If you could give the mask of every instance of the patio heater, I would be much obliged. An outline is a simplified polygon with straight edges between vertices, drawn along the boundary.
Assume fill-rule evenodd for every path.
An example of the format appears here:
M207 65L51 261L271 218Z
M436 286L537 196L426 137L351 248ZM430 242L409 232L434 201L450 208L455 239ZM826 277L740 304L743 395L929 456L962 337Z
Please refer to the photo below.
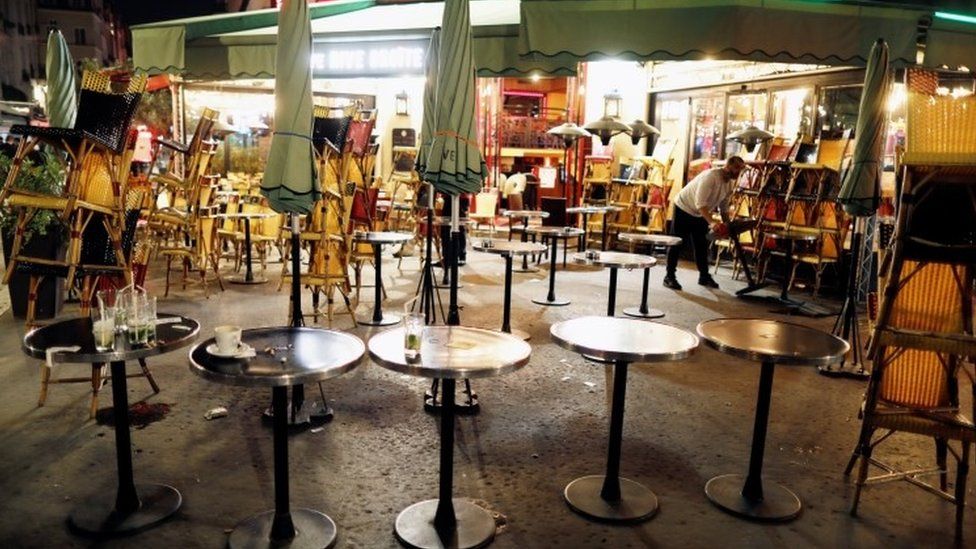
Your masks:
M568 155L570 148L576 143L579 138L583 137L592 136L588 131L571 122L567 122L547 130L547 134L556 135L563 139L564 147L563 177L564 191L564 196L569 204L575 200L575 187L570 195L570 185Z
M594 135L599 136L602 146L608 146L612 137L621 133L630 133L631 127L618 121L610 116L605 116L597 120L584 125L584 129Z
M626 133L629 133L631 137L631 142L635 147L641 139L655 135L659 135L660 131L655 127L643 121L638 119L627 125L631 129Z
M753 124L743 129L728 135L727 140L740 143L745 147L747 152L753 152L757 146L773 138L774 134L760 129Z

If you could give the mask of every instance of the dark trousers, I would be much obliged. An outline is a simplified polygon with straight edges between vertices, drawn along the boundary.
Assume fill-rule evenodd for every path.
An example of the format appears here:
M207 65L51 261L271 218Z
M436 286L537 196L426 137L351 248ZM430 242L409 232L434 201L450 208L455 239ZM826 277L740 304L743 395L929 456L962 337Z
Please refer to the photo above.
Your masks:
M669 248L667 259L667 276L675 276L679 256L690 239L693 246L695 259L701 278L709 277L709 270L707 234L709 229L709 223L703 218L694 216L675 206L671 229L671 234L682 238L682 243Z

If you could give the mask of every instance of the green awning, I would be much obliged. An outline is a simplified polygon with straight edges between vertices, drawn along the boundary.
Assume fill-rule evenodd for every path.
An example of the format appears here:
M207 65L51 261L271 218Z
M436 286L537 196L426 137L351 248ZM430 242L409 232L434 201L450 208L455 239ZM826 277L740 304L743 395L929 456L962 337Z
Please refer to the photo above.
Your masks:
M882 38L889 44L892 64L906 65L915 64L920 23L932 17L931 10L792 0L541 0L522 2L519 54L538 55L565 62L570 59L595 60L609 57L636 60L669 60L708 59L806 63L863 66L875 40ZM927 36L928 48L924 62L928 66L965 64L955 62L967 53L972 57L976 26L962 27L937 20Z
M274 56L277 27L277 10L262 10L243 14L225 14L168 21L132 27L134 66L153 74L164 73L178 74L190 79L268 78L274 76ZM398 3L358 0L338 0L310 6L313 40L317 49L344 44L404 39L426 41L432 29L440 26L444 2ZM471 3L474 60L479 76L524 75L534 73L546 75L574 75L577 62L571 58L565 63L542 56L518 56L519 0L479 0Z

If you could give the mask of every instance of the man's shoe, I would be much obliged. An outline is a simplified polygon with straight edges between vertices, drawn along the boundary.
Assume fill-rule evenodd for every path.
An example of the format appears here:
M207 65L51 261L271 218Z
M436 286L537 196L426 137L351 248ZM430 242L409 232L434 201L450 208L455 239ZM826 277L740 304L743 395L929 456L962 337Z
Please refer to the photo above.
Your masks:
M681 290L682 288L680 284L674 276L668 275L663 280L663 285L670 289L677 290Z
M718 283L710 276L706 277L699 277L698 284L705 287L714 289L718 289L719 287Z

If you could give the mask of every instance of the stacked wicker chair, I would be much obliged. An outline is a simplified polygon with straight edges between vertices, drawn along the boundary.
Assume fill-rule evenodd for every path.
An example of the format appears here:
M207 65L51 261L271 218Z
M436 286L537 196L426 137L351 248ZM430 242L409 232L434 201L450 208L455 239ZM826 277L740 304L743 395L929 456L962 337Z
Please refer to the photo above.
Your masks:
M882 295L874 323L868 351L874 365L862 408L861 434L845 473L849 474L859 462L851 513L856 513L863 486L891 480L904 480L956 504L956 535L961 536L971 446L976 440L976 425L960 411L959 377L968 377L971 391L976 389L968 364L976 354L976 340L973 329L974 268L976 260L976 97L951 98L910 91L908 99L907 135L897 223L891 244L884 250L880 268ZM935 449L935 467L899 471L874 456L878 445L896 431L933 438ZM947 458L951 454L956 462L956 479L953 492L947 488ZM925 474L938 474L938 486L922 480ZM880 468L883 474L868 478L869 466Z
M146 85L146 75L134 75L123 91L114 92L108 75L87 71L83 76L77 120L74 128L15 126L11 128L11 134L23 136L0 196L0 203L5 201L18 212L14 241L4 281L8 282L15 271L30 274L30 286L27 324L32 326L35 320L33 313L37 287L44 276L64 277L72 284L77 274L90 270L118 275L131 282L131 270L122 248L122 235L125 224L124 198L131 154L132 137L128 128ZM67 176L63 191L60 195L46 195L18 188L17 184L19 168L26 156L39 144L45 144L61 152L67 158ZM68 248L65 260L25 256L22 249L26 228L31 219L41 210L56 211L69 234ZM92 222L101 223L108 237L112 252L110 264L82 265L82 243L86 230ZM89 295L82 298L90 301Z

